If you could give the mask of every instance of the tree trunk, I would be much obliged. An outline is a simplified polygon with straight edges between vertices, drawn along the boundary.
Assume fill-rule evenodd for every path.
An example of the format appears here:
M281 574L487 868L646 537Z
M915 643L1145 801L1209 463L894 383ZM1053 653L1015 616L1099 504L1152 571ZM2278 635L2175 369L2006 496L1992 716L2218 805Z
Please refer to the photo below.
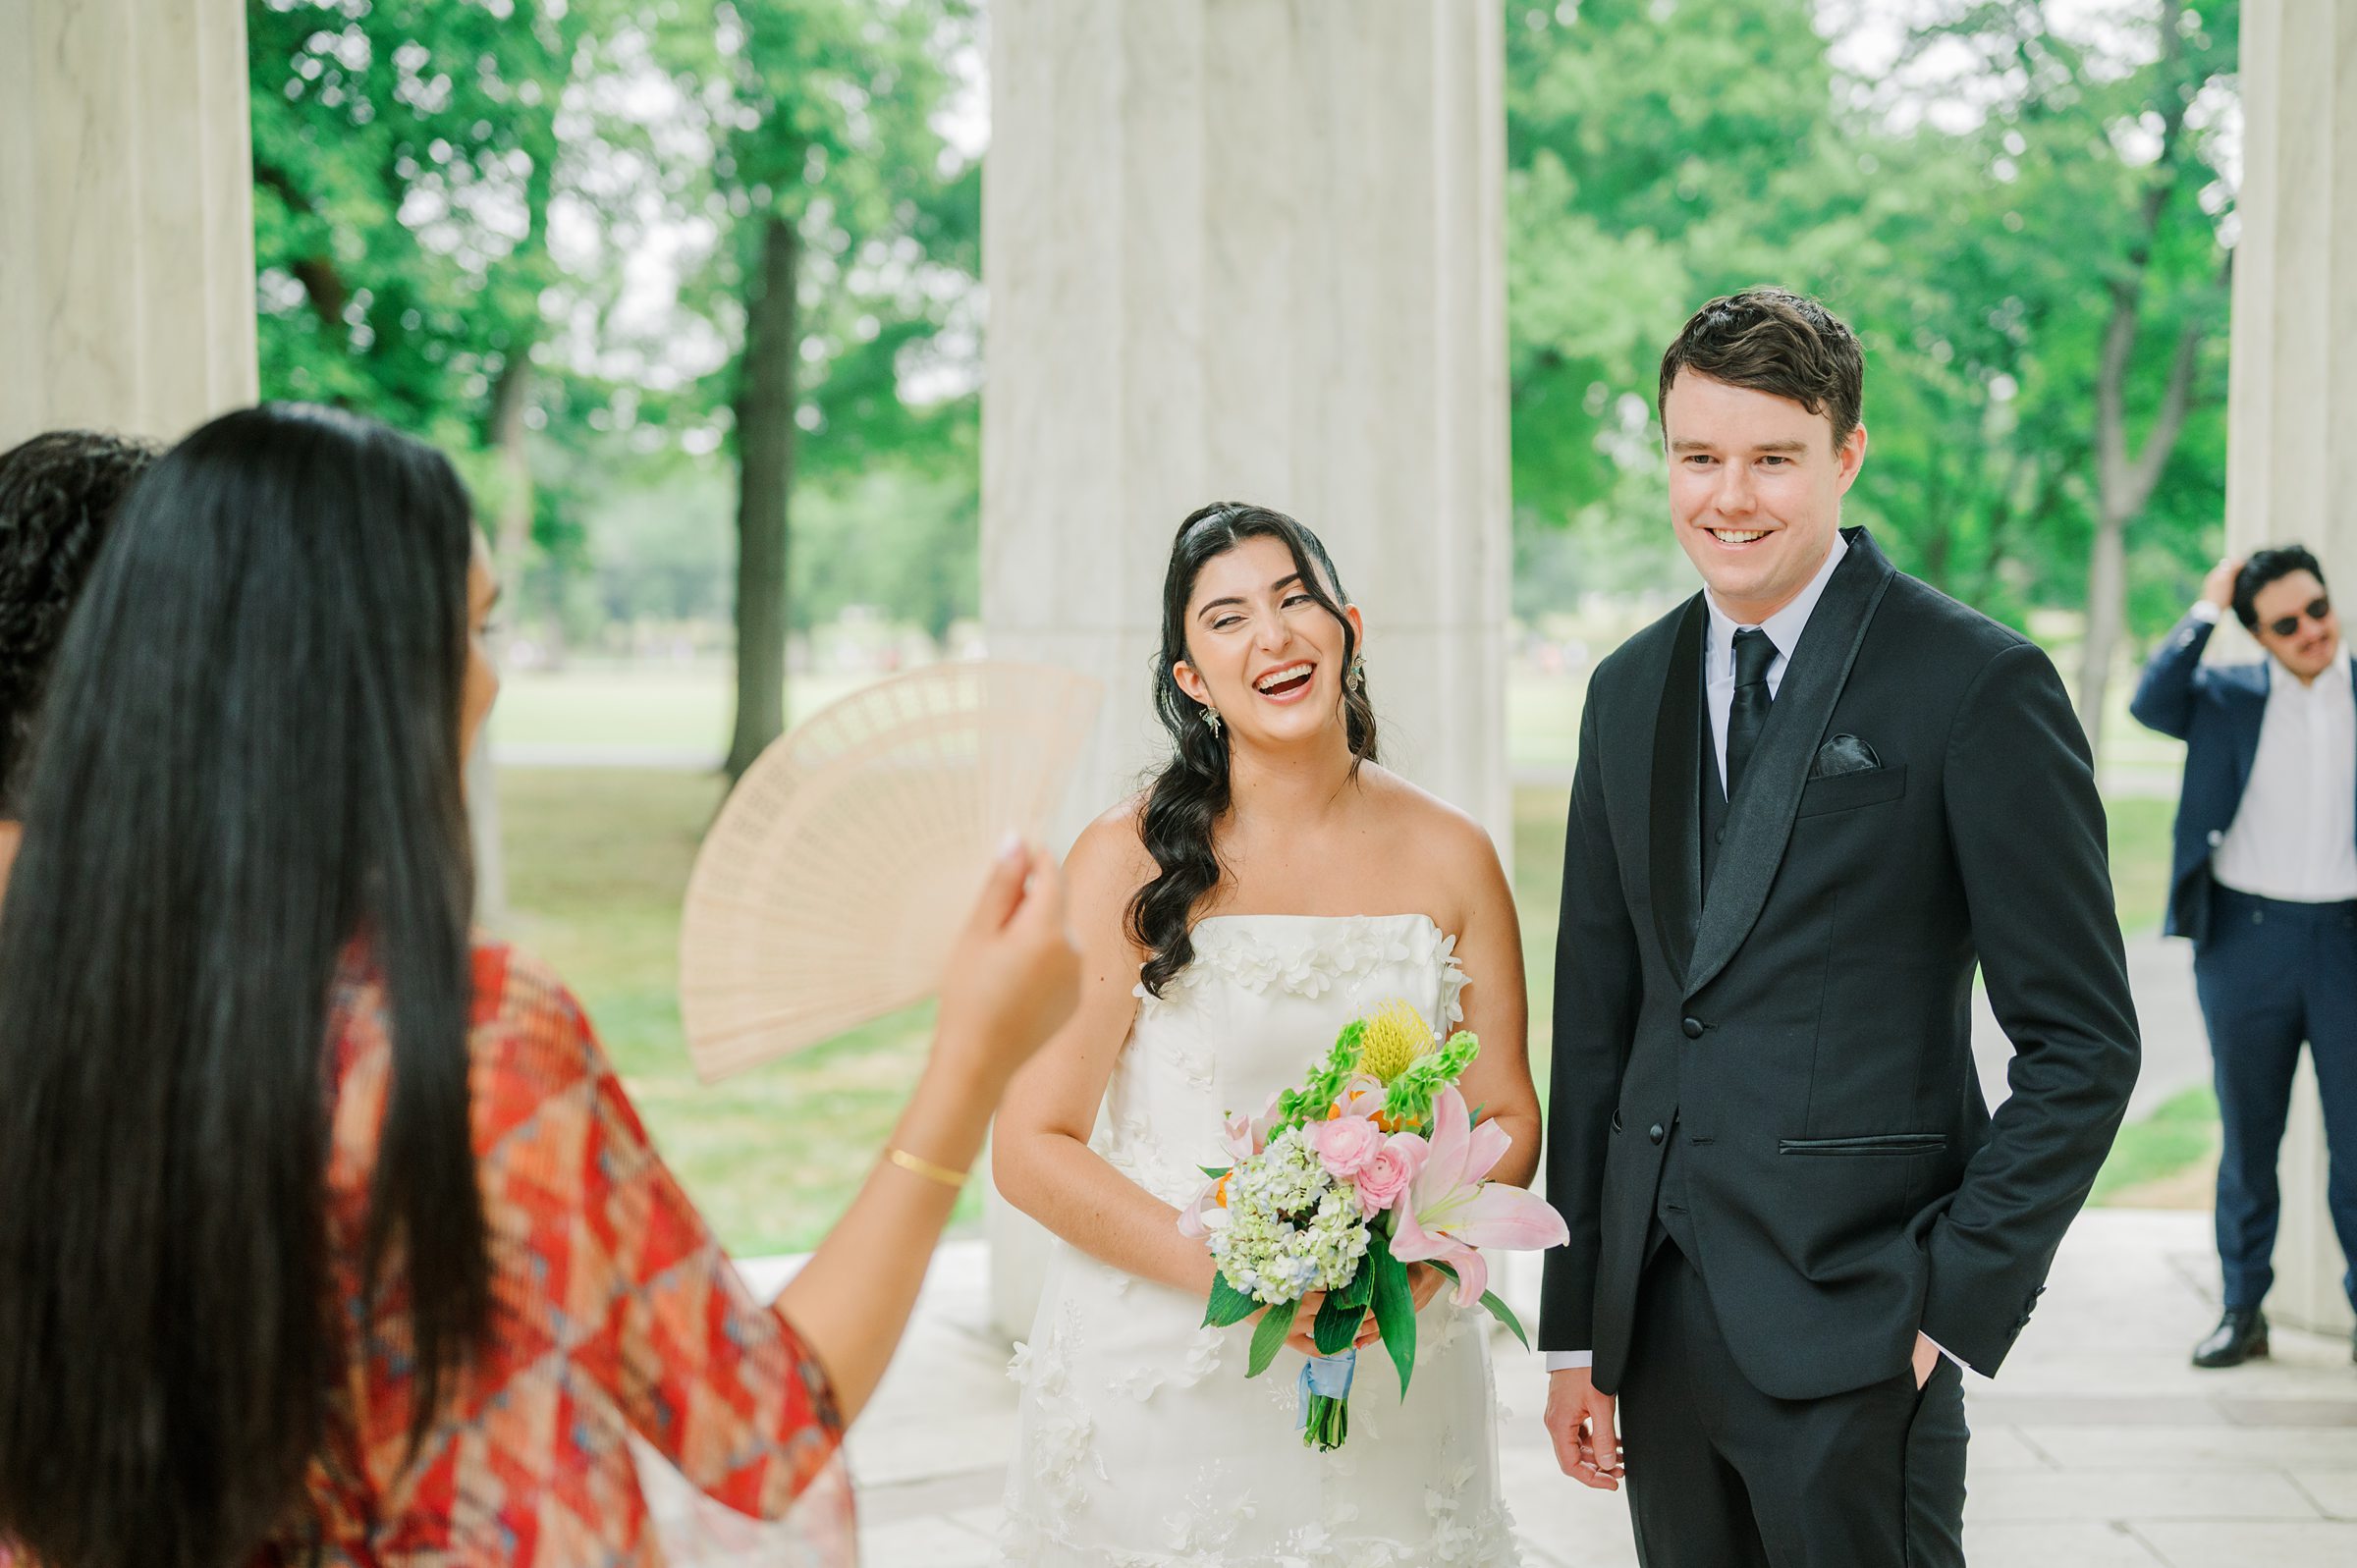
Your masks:
M2085 627L2078 685L2080 715L2091 750L2100 757L2110 668L2125 619L2124 534L2126 518L2112 512L2108 494L2097 517L2090 559Z
M2138 228L2122 272L2109 283L2111 304L2097 374L2095 434L2098 476L2097 525L2091 548L2086 628L2077 697L2081 722L2100 766L2102 731L2110 666L2125 620L2124 531L2141 514L2181 433L2192 400L2192 380L2202 337L2198 314L2180 333L2166 387L2142 451L2131 453L2126 430L2126 383L2138 342L2142 296L2160 221L2176 179L2177 152L2191 97L2171 91L2163 106L2162 150L2141 197ZM2162 19L2164 82L2172 81L2182 46L2179 26L2184 0L2170 0Z
M2180 335L2158 413L2141 452L2130 454L2125 425L2125 384L2136 336L2140 275L2113 287L2114 304L2097 379L2098 510L2089 567L2086 634L2082 652L2078 697L2079 714L2091 748L2099 757L2110 668L2125 621L2125 530L2144 509L2180 435L2192 403L2192 382L2201 341L2200 326L2189 323Z
M503 481L502 505L494 521L493 545L496 564L512 593L519 586L531 543L534 498L528 455L525 416L530 401L531 375L529 342L512 346L494 388L489 429L490 443L497 453Z
M530 399L529 343L512 347L493 391L489 427L490 442L498 454L504 481L500 509L493 522L494 562L511 596L519 595L530 537L533 504L524 416ZM504 924L508 910L504 867L504 843L496 788L496 769L487 726L472 754L466 760L467 804L475 873L475 920L493 930ZM489 653L496 664L506 665L506 637L494 641Z
M733 784L783 730L787 614L788 510L796 437L795 373L798 348L797 312L798 238L789 221L773 213L764 220L758 261L747 282L746 333L735 408L740 476L738 527L740 549L737 577L737 699L735 730L725 768Z

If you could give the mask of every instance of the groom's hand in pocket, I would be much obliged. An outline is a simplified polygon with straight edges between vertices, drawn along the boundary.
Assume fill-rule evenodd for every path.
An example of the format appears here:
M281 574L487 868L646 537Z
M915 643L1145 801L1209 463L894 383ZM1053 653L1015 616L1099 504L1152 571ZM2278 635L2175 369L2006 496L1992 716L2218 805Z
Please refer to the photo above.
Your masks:
M1617 1431L1616 1399L1594 1388L1591 1368L1572 1368L1550 1373L1544 1422L1562 1471L1573 1480L1597 1489L1617 1490L1623 1472L1622 1454Z

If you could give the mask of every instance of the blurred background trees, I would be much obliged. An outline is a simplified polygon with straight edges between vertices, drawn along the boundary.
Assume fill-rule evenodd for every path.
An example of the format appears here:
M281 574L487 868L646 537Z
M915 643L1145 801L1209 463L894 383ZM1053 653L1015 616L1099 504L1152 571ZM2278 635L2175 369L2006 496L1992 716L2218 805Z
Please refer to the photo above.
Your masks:
M658 657L727 668L731 773L779 730L788 670L916 657L959 639L976 609L979 182L984 152L981 0L250 0L262 370L266 393L346 403L431 436L463 461L512 585L515 662ZM1527 0L1507 4L1509 312L1517 618L1531 638L1594 602L1680 590L1689 580L1664 523L1653 385L1660 347L1702 298L1769 279L1820 294L1858 327L1868 347L1871 457L1851 505L1904 567L2055 645L2097 728L2111 673L2180 610L2218 544L2222 497L2226 303L2238 134L2234 0Z

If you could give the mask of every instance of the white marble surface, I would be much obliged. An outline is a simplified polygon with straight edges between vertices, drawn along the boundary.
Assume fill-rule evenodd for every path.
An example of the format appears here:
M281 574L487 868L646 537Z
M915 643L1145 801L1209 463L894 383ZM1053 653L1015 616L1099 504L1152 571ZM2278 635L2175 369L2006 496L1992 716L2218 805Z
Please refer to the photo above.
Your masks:
M2357 1559L2357 1379L2346 1340L2279 1330L2273 1360L2219 1374L2192 1369L2187 1354L2218 1311L2206 1214L2099 1211L2082 1216L2064 1244L2039 1311L1997 1380L1968 1379L1968 1414L1973 1430L1966 1522L1969 1560L1996 1568L2340 1568ZM987 1264L977 1243L943 1248L904 1348L851 1437L866 1568L977 1568L990 1562L1014 1414L1014 1388L1003 1376L1007 1347L987 1326ZM1545 1381L1537 1360L1504 1338L1495 1339L1501 1412L1501 1464L1527 1568L1628 1568L1637 1561L1621 1499L1576 1487L1558 1473L1538 1426ZM791 1262L746 1267L763 1286L782 1277Z
M2357 444L2346 437L2357 415L2357 7L2346 0L2244 0L2240 51L2245 120L2243 185L2238 194L2228 417L2227 538L2234 553L2292 540L2309 545L2340 583L2357 582ZM2324 1203L2326 1151L2313 1075L2304 1061L2280 1168L2283 1204L2271 1315L2345 1333L2351 1315L2341 1288L2343 1263ZM2216 640L2223 656L2249 658L2255 653L2231 619Z
M0 0L0 333L10 374L0 378L0 449L47 427L88 425L171 440L213 413L256 396L252 217L245 16L240 0Z

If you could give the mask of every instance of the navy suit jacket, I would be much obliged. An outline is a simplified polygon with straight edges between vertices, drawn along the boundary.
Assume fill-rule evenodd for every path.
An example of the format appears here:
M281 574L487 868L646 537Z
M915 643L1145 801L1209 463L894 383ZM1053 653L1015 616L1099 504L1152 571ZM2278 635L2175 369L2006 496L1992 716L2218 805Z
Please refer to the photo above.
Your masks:
M2235 818L2256 758L2270 686L2271 663L2264 661L2226 666L2202 664L2201 657L2216 624L2188 615L2172 631L2148 664L2129 710L2146 727L2187 742L2188 747L2174 831L2170 889L2165 932L2201 943L2208 937L2213 853Z

